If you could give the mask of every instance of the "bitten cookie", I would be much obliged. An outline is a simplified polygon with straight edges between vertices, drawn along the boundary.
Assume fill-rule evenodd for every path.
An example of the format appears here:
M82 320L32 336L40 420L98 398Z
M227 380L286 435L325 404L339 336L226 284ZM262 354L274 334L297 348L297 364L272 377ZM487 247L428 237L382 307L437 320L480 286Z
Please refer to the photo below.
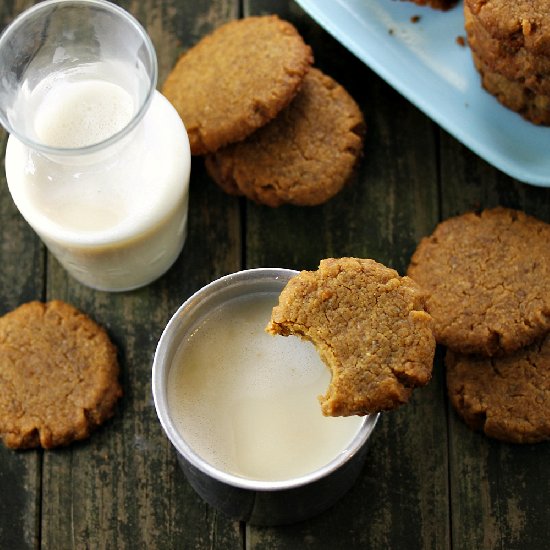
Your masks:
M211 152L226 144L241 140L276 116L295 96L313 60L311 49L305 43L293 25L274 16L262 16L234 20L221 26L181 56L164 83L162 91L181 116L189 136L191 152L195 155Z
M427 310L434 318L436 341L460 353L476 353L488 356L512 352L546 334L550 329L550 225L519 211L499 207L479 213L468 213L448 219L439 224L431 236L422 239L412 257L407 273L428 293Z
M450 400L455 409L469 427L483 432L488 436L504 441L515 443L533 443L550 439L550 336L546 336L545 340L533 344L511 355L497 358L486 358L462 355L448 351L445 359L447 370L447 383Z
M430 317L424 310L424 295L409 277L400 277L397 272L369 259L342 258L321 260L318 271L303 271L289 281L280 295L278 305L273 308L271 320L266 329L270 334L297 335L312 342L316 347L322 359L332 372L332 379L326 394L320 398L323 415L330 416L364 415L394 408L408 401L414 387L425 385L431 378L435 346Z
M64 445L88 437L91 431L114 414L115 405L122 392L118 380L118 367L116 350L105 331L87 316L61 300L46 303L32 302L24 304L0 318L0 435L6 446L13 448L52 447Z
M343 87L317 69L312 68L305 78L300 91L292 103L267 125L257 131L244 141L223 148L206 158L206 166L209 173L221 188L233 194L239 192L254 201L273 207L288 204L307 206L317 205L325 202L339 192L349 180L362 150L362 142L365 124L361 111L353 99Z

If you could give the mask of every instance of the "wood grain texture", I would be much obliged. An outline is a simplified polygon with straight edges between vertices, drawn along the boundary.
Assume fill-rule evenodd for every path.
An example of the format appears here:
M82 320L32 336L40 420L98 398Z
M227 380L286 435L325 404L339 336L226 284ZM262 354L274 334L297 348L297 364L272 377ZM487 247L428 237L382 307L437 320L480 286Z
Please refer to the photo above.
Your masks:
M176 549L395 549L547 549L550 532L550 444L523 446L501 444L467 429L447 403L442 348L436 354L433 379L427 387L416 391L410 403L382 417L371 440L367 463L354 487L333 508L315 518L292 526L265 528L231 522L202 501L186 481L156 417L151 394L151 363L158 339L169 318L185 299L211 280L244 267L284 267L315 270L321 258L343 256L371 257L404 273L415 245L441 220L467 210L501 205L519 208L550 223L550 191L521 184L492 168L439 128L341 46L291 0L215 0L192 2L185 0L123 0L119 3L144 23L155 45L159 62L159 87L180 54L215 27L235 17L274 13L293 22L314 51L316 65L347 88L365 114L367 126L364 154L353 181L343 192L323 206L309 208L283 207L272 209L224 194L207 176L201 158L193 159L190 195L189 236L181 256L165 276L143 289L121 294L98 292L75 283L47 252L11 202L2 168L0 178L0 314L30 299L65 299L105 326L118 348L124 393L115 416L86 441L55 451L12 452L0 446L0 549ZM33 1L7 0L0 4L0 24L6 24ZM0 132L0 150L4 151L6 135Z
M467 429L451 408L449 408L449 446L453 527L453 548L466 550L472 548L497 549L542 549L547 546L550 535L549 497L550 493L550 443L531 445L511 445L492 440ZM447 135L442 132L442 218L470 211L499 205L519 209L550 223L550 190L529 186L513 180L482 161Z
M438 186L436 166L424 160L436 156L436 144L433 124L416 110L310 20L308 16L291 4L292 8L285 13L302 33L313 49L316 65L343 85L358 102L365 115L367 127L363 158L354 180L349 187L325 205L308 209L285 207L274 210L251 204L247 204L247 262L249 266L273 265L303 269L315 269L321 259L330 256L354 256L371 258L404 272L417 240L438 217ZM411 402L397 411L384 414L374 433L366 465L357 483L347 495L329 511L309 521L295 526L276 528L248 528L248 548L446 548L449 544L448 491L445 400L441 373L439 368L428 388L417 391ZM247 3L250 14L269 11L269 2L251 1ZM282 235L292 235L291 245Z
M182 540L187 548L232 548L241 546L240 527L208 508L188 485L177 463L175 453L162 431L153 406L150 380L153 354L161 332L172 314L189 295L214 278L240 268L240 215L237 206L228 201L206 178L200 161L193 161L190 196L189 235L181 256L167 275L148 287L133 292L118 294L98 292L84 287L70 278L53 257L48 256L47 297L63 299L86 311L107 329L119 349L124 394L115 417L84 443L43 454L41 547L46 548L179 548ZM159 62L159 83L180 53L205 33L238 13L236 2L202 3L148 1L123 3L146 26L155 45Z
M16 209L7 188L3 161L0 172L0 316L16 307L21 303L34 299L42 299L43 293L44 260L45 254L44 249L39 240ZM41 453L37 451L16 452L6 449L0 442L0 548L29 549L37 547L40 535L39 529L41 472ZM7 137L6 133L0 129L0 151L5 149Z

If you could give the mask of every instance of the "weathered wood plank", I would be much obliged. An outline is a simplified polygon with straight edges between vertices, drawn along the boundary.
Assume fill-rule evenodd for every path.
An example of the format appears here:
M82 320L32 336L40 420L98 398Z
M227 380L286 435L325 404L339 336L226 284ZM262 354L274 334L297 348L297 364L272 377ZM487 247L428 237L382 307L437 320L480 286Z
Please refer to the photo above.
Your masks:
M0 129L0 151L2 151L2 162L0 166L0 316L13 309L23 302L43 298L43 280L45 251L39 240L16 209L7 188L3 160L7 137L4 131ZM6 449L0 442L0 548L35 548L39 540L40 485L41 451L18 452Z
M449 412L451 496L453 522L452 547L459 549L483 548L488 549L547 549L550 536L549 507L550 483L550 447L548 443L524 446L501 443L469 430L450 408ZM513 180L482 161L447 135L442 136L442 214L443 218L470 210L500 205L520 209L550 223L550 190L526 185Z
M2 161L0 168L0 316L16 307L21 303L43 297L44 288L43 281L45 257L44 247L16 209L10 196L6 183L4 165L4 158L7 136L4 131L0 129L0 149ZM40 535L39 528L41 473L41 451L16 452L7 449L0 443L0 548L27 549L38 547ZM0 29L9 24L20 10L29 6L32 2L2 2L0 6Z
M271 265L307 269L315 268L323 257L348 255L373 258L404 272L417 240L438 216L438 205L435 134L433 124L323 31L292 2L251 1L246 3L245 13L266 13L273 9L281 12L294 23L313 48L317 66L343 84L356 99L365 113L368 129L363 160L354 183L325 205L309 209L286 207L274 210L247 203L247 263L250 267ZM367 464L356 485L334 508L318 517L294 526L275 528L247 528L249 548L445 548L449 546L447 455L445 403L439 366L429 387L417 392L410 404L383 416L374 434Z
M81 308L106 327L119 348L125 394L115 417L87 441L54 452L15 452L0 448L0 548L290 548L530 548L545 549L550 533L548 510L550 445L513 446L492 441L467 429L446 402L442 349L437 354L433 379L427 388L417 391L410 404L383 416L373 436L367 464L355 486L333 509L304 523L278 528L245 527L228 520L203 503L186 482L156 418L151 398L150 371L155 345L170 315L192 292L218 276L245 267L272 266L313 269L323 257L348 255L371 257L404 272L414 245L442 219L467 210L500 204L524 210L550 223L550 191L520 184L493 169L439 129L338 44L292 1L246 0L241 8L237 0L190 2L183 0L124 0L120 3L134 13L147 27L158 52L160 86L179 54L212 28L241 14L277 13L294 22L314 50L317 65L342 83L360 104L366 116L368 128L364 157L353 184L323 207L269 209L224 195L207 177L200 159L193 160L189 237L181 257L167 275L145 289L123 294L98 293L74 282L48 254L15 209L0 173L0 314L29 299L62 298ZM0 3L0 22L4 24L33 1L25 0ZM5 148L5 134L1 134L0 151Z
M47 295L67 300L88 313L107 328L120 351L124 395L115 418L84 443L45 454L43 473L42 522L42 544L44 548L237 548L242 546L239 525L219 516L204 504L187 483L177 465L175 453L163 434L153 407L150 381L152 359L158 338L172 313L192 292L218 276L240 268L240 216L238 207L208 182L199 159L192 167L188 240L176 265L160 280L141 290L119 294L97 292L83 287L68 277L55 260L49 257ZM237 2L217 2L201 3L152 1L143 3L133 2L126 4L149 29L157 50L161 81L179 54L205 32L237 14Z

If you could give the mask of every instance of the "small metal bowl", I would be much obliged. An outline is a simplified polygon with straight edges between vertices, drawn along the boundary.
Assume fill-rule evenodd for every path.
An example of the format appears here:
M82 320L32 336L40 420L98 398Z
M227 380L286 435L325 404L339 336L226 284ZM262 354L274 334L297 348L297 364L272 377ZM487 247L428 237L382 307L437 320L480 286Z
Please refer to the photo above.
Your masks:
M378 419L378 415L365 416L356 435L344 451L323 467L304 476L282 481L257 481L233 475L212 466L195 453L174 426L167 403L167 383L169 371L179 345L205 315L225 302L244 295L269 292L280 293L289 280L299 272L276 268L261 268L242 271L225 276L210 283L191 296L177 311L167 325L160 339L155 354L152 373L152 389L157 415L166 434L177 451L178 459L188 481L200 496L212 506L234 519L260 525L276 525L297 522L315 515L330 507L347 492L355 481L365 461L368 441Z

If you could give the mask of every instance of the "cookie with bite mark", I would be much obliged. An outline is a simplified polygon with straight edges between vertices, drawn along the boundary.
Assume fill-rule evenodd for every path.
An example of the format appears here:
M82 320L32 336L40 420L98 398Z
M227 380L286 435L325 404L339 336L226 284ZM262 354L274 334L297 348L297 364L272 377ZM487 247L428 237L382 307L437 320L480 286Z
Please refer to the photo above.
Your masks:
M271 319L266 330L275 335L296 335L313 343L322 359L332 372L332 379L325 395L319 397L323 414L327 416L365 415L395 408L407 402L412 394L413 388L427 384L431 377L435 347L431 318L424 309L424 294L409 277L400 277L396 271L370 259L348 258L322 260L317 271L303 271L289 281L281 293L278 305L273 308Z

